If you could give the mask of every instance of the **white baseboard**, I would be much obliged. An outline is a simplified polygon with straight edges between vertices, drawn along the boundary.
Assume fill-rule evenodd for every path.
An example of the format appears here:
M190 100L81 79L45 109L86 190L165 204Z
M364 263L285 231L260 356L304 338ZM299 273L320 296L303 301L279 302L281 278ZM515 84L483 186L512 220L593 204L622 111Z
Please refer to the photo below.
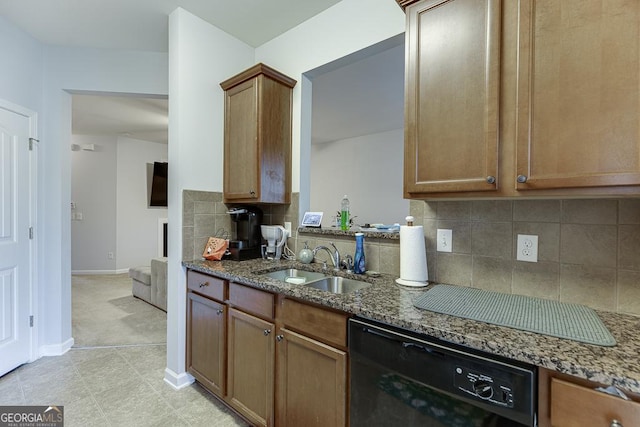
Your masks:
M74 275L74 274L83 275L108 275L121 274L128 273L129 269L127 267L126 269L112 270L72 270L71 274Z
M166 367L164 381L177 391L188 386L195 381L194 377L187 373L178 374Z
M39 357L48 356L59 356L64 354L71 349L74 343L74 338L70 338L62 343L58 344L44 345L39 347Z

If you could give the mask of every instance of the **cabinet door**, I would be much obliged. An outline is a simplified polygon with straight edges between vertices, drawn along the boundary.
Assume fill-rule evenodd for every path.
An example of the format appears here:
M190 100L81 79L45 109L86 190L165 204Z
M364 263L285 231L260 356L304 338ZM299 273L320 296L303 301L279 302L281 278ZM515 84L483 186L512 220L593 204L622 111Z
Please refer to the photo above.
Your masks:
M520 0L517 135L517 160L518 190L556 188L640 185L640 87L640 1L619 2L595 0Z
M419 193L428 193L496 190L498 174L498 147L501 15L499 0L425 0L407 7L405 109L405 197L410 198Z
M347 356L345 352L283 328L278 337L278 368L277 372L278 390L277 398L278 410L278 426L287 426L291 427L302 426L334 427L346 425L346 408Z
M192 292L187 293L187 371L209 390L219 396L224 396L225 390L225 358L226 350L225 343L226 309L224 305L203 297Z
M256 77L227 90L225 94L224 178L224 199L232 201L238 199L251 200L260 198L259 191L260 187L259 182L260 171L258 141L258 103L259 81Z
M228 390L227 399L230 404L254 424L260 426L273 426L274 366L274 324L234 309L230 307L228 317L229 321L228 332Z
M554 378L551 378L551 427L612 426L637 426L640 419L640 403L626 400L591 389ZM613 424L614 419L619 424Z

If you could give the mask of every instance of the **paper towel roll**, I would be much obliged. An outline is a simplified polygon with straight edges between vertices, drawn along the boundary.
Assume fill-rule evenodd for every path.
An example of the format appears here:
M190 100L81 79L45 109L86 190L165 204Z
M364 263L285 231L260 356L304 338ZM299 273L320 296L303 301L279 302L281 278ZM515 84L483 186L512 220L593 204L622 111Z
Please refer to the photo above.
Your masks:
M400 226L400 278L395 281L401 285L418 287L427 285L428 274L423 226Z

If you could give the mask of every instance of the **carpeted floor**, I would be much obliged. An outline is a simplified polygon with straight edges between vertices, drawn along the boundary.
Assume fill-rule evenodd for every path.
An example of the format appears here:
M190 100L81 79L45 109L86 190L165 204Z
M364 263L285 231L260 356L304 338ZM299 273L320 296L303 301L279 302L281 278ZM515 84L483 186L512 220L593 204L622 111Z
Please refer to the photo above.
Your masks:
M154 344L166 343L166 312L132 296L131 287L131 280L126 273L115 275L72 275L72 332L75 342L74 347L118 346L127 345Z

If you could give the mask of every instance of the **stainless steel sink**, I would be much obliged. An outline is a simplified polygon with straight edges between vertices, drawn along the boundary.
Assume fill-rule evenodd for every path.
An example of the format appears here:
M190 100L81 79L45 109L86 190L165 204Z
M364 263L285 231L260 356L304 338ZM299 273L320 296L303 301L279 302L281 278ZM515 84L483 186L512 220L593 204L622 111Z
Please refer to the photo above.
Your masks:
M311 272L302 270L294 269L284 269L263 274L265 276L277 280L289 283L296 284L305 284L312 281L329 277L324 274L316 272Z
M344 294L368 287L372 285L366 282L341 277L331 276L317 272L313 272L292 268L265 273L261 275L277 280L293 284L298 284L320 290L337 294Z
M330 276L323 279L316 280L306 284L305 286L321 290L338 294L344 294L353 292L357 290L366 288L372 285L369 283L346 278L333 276Z

